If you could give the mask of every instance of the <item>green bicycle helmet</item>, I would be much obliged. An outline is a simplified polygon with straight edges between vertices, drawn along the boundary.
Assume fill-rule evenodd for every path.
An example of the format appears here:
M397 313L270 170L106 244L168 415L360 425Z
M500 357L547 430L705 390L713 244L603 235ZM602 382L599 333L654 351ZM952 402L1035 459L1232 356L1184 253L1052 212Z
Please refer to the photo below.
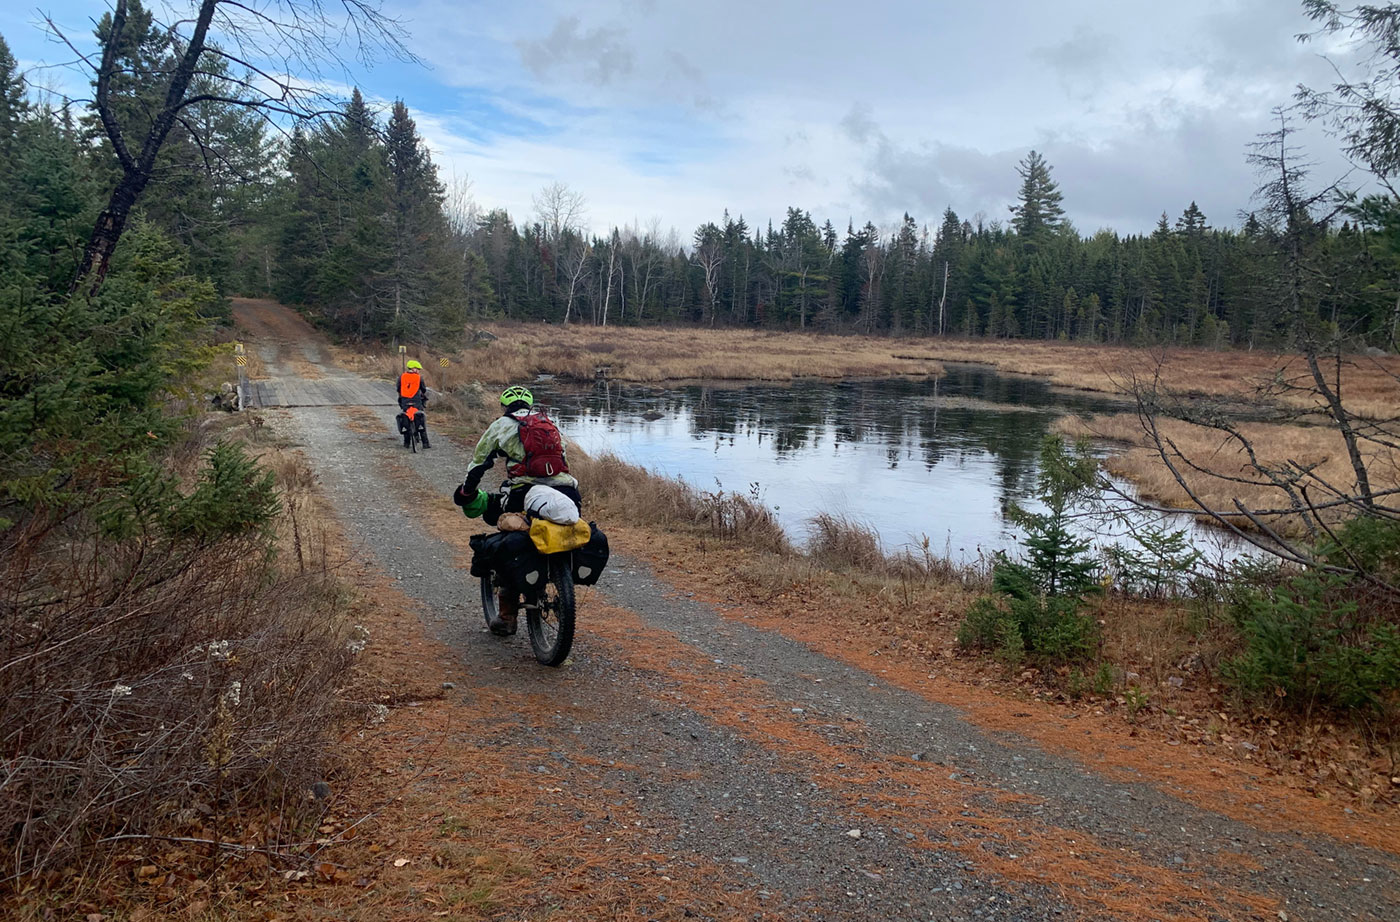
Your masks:
M532 407L534 402L533 394L527 389L521 386L511 386L504 390L500 397L500 402L502 406L509 406L514 403L519 402L523 402Z
M422 370L423 366L418 360L408 360L406 364L406 368L412 370Z

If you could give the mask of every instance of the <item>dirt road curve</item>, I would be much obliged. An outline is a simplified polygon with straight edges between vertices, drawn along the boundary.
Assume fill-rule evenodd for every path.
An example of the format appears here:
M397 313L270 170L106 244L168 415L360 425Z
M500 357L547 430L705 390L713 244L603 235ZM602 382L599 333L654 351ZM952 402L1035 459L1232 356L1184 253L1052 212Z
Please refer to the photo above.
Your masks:
M817 653L796 640L748 626L678 592L639 558L618 554L599 589L580 596L580 633L571 662L558 671L536 666L523 636L503 641L483 632L476 585L466 572L468 524L447 502L465 469L466 448L437 436L432 452L407 456L395 437L388 382L366 383L328 365L325 348L299 317L268 302L236 302L236 315L277 393L333 380L345 401L360 393L371 406L294 406L266 411L270 424L305 449L348 535L415 605L430 635L450 648L448 705L478 716L453 726L462 744L492 752L524 777L539 775L559 804L533 818L546 839L553 824L574 819L573 836L598 836L594 879L629 887L625 914L609 888L589 915L572 910L568 918L767 918L865 920L1198 919L1400 920L1400 863L1394 853L1342 842L1311 830L1252 824L1204 810L1149 785L1117 782L1088 764L1044 751L1025 739L981 730L951 708ZM459 785L442 787L444 802L464 796ZM421 916L447 916L430 905ZM691 888L670 890L684 876ZM637 876L642 857L652 872Z

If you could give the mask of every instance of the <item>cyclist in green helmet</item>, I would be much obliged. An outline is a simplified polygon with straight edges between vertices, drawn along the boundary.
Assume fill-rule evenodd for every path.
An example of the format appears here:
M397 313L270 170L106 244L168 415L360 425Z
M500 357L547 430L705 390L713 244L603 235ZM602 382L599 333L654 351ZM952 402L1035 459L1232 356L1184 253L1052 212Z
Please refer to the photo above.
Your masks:
M535 408L533 395L526 387L510 386L499 396L503 414L488 426L475 447L464 483L454 492L454 502L465 508L477 500L479 483L498 457L507 460L506 476L499 493L490 497L483 518L493 526L503 512L522 512L525 507L525 498L531 486L546 485L559 491L581 508L582 502L577 480L569 473L561 434L546 414ZM498 605L499 623L491 625L492 631L499 634L515 633L519 598L517 594L502 592Z

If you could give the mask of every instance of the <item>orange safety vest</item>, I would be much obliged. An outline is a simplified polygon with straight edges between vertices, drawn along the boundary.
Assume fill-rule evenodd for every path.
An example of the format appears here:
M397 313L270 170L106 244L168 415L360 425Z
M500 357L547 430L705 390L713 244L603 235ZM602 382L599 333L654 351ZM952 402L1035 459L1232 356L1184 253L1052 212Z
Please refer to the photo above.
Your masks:
M399 395L404 398L411 399L417 395L420 389L421 383L421 375L416 372L405 372L400 376L399 383Z

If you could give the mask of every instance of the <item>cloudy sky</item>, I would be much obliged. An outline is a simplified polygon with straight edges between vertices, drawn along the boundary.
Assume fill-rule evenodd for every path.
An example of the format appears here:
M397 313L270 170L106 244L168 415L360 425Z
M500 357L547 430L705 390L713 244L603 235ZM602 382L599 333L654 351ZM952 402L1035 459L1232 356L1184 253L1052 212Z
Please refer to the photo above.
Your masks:
M1215 225L1234 225L1258 182L1244 159L1247 144L1271 125L1270 109L1288 102L1298 82L1324 87L1334 73L1317 46L1294 41L1309 25L1293 0L993 0L980 4L934 0L686 0L597 0L587 4L533 0L386 0L386 9L403 21L422 66L393 62L355 71L352 78L375 100L406 99L447 178L468 176L477 202L527 218L534 193L558 180L584 195L592 229L659 219L683 233L727 210L760 225L795 204L843 228L849 219L889 226L905 212L935 225L948 205L968 218L1005 219L1018 182L1014 166L1032 147L1046 155L1064 194L1067 213L1080 230L1148 231L1164 210L1174 218L1194 199ZM59 0L28 9L22 0L0 10L0 30L24 66L65 60L65 53L36 26L41 8L78 36L108 7L102 2ZM1345 169L1324 137L1308 138L1319 176ZM36 70L38 82L74 86L61 70Z

